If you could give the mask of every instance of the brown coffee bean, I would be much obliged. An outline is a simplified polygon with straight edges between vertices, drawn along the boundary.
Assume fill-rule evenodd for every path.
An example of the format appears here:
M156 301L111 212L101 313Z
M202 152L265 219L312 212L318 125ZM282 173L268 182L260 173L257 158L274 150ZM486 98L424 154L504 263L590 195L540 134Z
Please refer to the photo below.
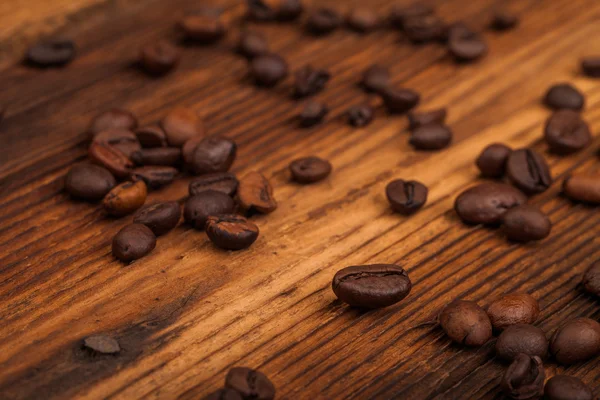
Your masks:
M280 21L288 21L296 19L299 17L303 10L303 6L301 0L247 0L248 14L249 17L257 21L271 21L275 20Z
M221 215L208 217L206 225L206 233L210 240L218 247L227 250L241 250L249 247L257 240L259 233L259 229L256 225L240 215L228 214L230 215Z
M299 98L313 95L323 90L326 84L329 80L331 76L329 72L323 69L314 69L311 65L307 65L295 72L295 78L294 95Z
M249 59L269 53L269 47L268 43L266 39L261 33L255 32L246 31L241 34L239 39L238 46L238 52Z
M65 190L72 196L83 200L94 201L100 200L116 185L116 181L113 175L106 169L100 166L80 163L73 166L66 175L65 182Z
M110 215L119 216L123 216L131 213L135 211L143 205L147 196L147 189L146 185L142 180L137 182L125 182L112 189L103 199L103 205L105 209Z
M182 160L182 149L175 147L158 147L152 148L142 149L131 154L131 160L138 165L171 166L175 166L180 164Z
M236 193L239 182L234 174L226 172L213 173L205 174L191 181L189 185L189 192L190 196L193 196L207 190L215 190L226 194L232 196Z
M158 237L167 233L177 226L181 216L181 210L179 204L175 201L167 201L169 202L158 203L146 206L137 211L132 222L146 225Z
M552 226L550 219L535 206L525 204L508 210L504 215L502 220L503 226L503 231L509 240L521 242L527 242L545 239L550 234Z
M94 335L85 338L83 342L83 348L89 351L93 354L109 354L111 355L119 353L121 349L118 341L113 338L109 336L103 335Z
M182 148L182 153L184 164L189 167L193 163L195 151L198 145L205 138L202 136L196 136L186 141Z
M142 147L147 148L165 147L168 145L166 135L164 131L160 126L156 125L147 126L140 128L135 131L135 134Z
M205 132L203 121L196 112L188 108L178 107L170 111L161 122L161 126L165 133L168 142L170 146L181 147L190 139L199 136L203 136Z
M417 106L420 100L420 95L416 92L409 89L399 88L393 88L388 86L388 87L382 89L379 93L382 97L385 106L388 112L392 114L398 114L405 113Z
M257 172L249 172L239 183L237 196L240 206L245 210L255 210L261 213L266 214L273 212L277 207L277 203L273 196L273 190L268 180L261 174Z
M129 130L119 129L109 129L98 133L93 137L93 142L107 144L120 151L127 157L131 157L132 153L141 150L141 146L135 134Z
M186 37L189 40L203 44L208 44L216 42L225 36L227 29L224 22L220 16L209 13L205 13L203 14L191 15L183 18L180 22L179 25Z
M415 129L410 137L409 142L415 149L422 150L439 150L449 146L451 144L453 137L452 131L446 125L436 124L432 123L432 124L423 125Z
M332 167L328 161L314 156L310 156L294 160L290 163L289 167L291 174L293 180L299 183L306 184L314 183L323 180L331 173Z
M502 360L512 362L519 353L526 354L530 356L536 356L544 359L547 355L549 343L543 330L532 325L522 324L518 324L510 326L500 334L496 342L495 348L497 357Z
M482 176L490 178L500 178L504 176L506 167L506 163L512 150L511 148L503 144L495 143L488 146L481 152L476 161L476 164L480 171Z
M94 135L100 132L112 129L122 129L132 131L137 127L138 123L136 116L131 112L126 110L113 108L97 116L92 120L88 131L93 135Z
M502 389L505 394L512 399L520 400L533 399L537 399L541 397L544 388L545 372L542 360L536 356L529 356L525 354L518 354L515 358L504 374L501 384Z
M176 67L179 62L181 55L179 49L164 39L159 41L147 45L142 48L140 54L140 66L148 73L154 75L163 75L169 72Z
M406 215L412 214L422 207L426 203L428 194L428 187L417 181L406 181L399 179L389 183L386 188L386 196L393 210L399 213Z
M447 115L447 109L435 109L430 111L424 112L414 112L412 111L407 114L409 122L409 129L414 130L424 125L434 124L438 124L443 125L446 119Z
M361 33L365 33L370 32L376 29L379 25L379 18L377 13L367 8L355 8L350 11L346 17L346 22L349 28L357 32Z
M71 62L75 56L76 50L75 43L70 40L60 39L53 39L40 42L28 49L26 56L26 61L31 65L39 67L58 67L63 66Z
M513 184L527 194L531 195L543 192L549 188L553 181L549 167L544 157L532 149L520 149L512 152L509 156L506 165L506 172L509 179Z
M588 360L600 354L600 323L592 319L586 318L575 318L564 323L556 330L550 341L550 351L558 363L565 365L569 365Z
M509 185L501 183L484 183L467 189L457 197L454 208L458 215L464 222L472 224L495 224L499 222L508 209L527 203L527 196L517 189Z
M271 381L262 373L256 370L244 367L233 367L228 373L225 379L225 386L235 390L246 400L273 400L275 397L275 388Z
M582 60L581 65L584 74L590 77L596 78L600 77L600 56L592 57L586 58Z
M370 105L366 104L363 104L350 107L347 112L348 123L352 126L357 127L363 127L369 124L373 121L374 115L374 109Z
M118 178L127 178L130 174L131 170L134 166L131 160L125 155L114 147L110 145L98 142L93 142L89 148L88 155L92 161L103 166Z
M492 326L489 318L486 312L479 306L475 302L462 300L455 300L445 307L440 314L438 319L441 327L450 338L457 343L469 346L483 346L492 336Z
M533 324L537 319L540 313L538 301L530 295L525 293L512 293L503 296L492 302L488 308L487 312L495 330L503 330L512 325L521 324Z
M240 394L236 391L232 389L227 388L223 388L213 392L202 399L205 400L244 400Z
M452 30L449 35L448 40L448 49L457 61L464 62L474 61L484 56L488 50L488 46L482 37L477 33L464 30Z
M591 265L586 271L583 277L582 283L586 291L597 296L600 296L600 260Z
M250 73L254 79L255 83L260 86L269 87L273 87L286 78L289 72L288 64L281 56L274 54L265 54L256 57L250 61Z
M582 202L593 204L600 204L600 174L578 173L566 178L563 183L563 193L572 200Z
M563 375L555 375L547 381L544 390L544 400L595 400L594 394L590 387L579 379L575 377Z
M221 192L212 190L208 190L199 193L187 199L184 205L184 218L186 223L199 230L204 230L208 217L213 216L218 216L222 214L231 214L235 208L235 203L231 197Z
M341 26L342 22L342 17L339 12L331 8L321 7L312 12L309 16L306 23L306 27L309 32L315 35L325 35L332 32Z
M237 145L233 140L219 136L213 135L205 138L199 142L194 151L192 161L188 166L191 172L198 175L217 172L225 172L230 169L236 157L237 151Z
M544 101L547 106L554 109L569 109L579 111L583 109L585 104L585 98L577 88L567 83L561 83L553 86L548 90L544 98Z
M367 92L375 92L377 93L381 91L385 88L389 86L390 82L390 74L389 69L380 65L374 64L366 70L363 74L360 84Z
M558 154L569 154L580 150L586 147L591 143L592 137L587 123L580 117L579 113L567 109L563 109L555 112L547 121L545 128L544 135L545 139L548 144L551 151Z
M301 127L309 128L322 122L325 117L329 112L328 108L325 104L318 102L314 101L310 101L306 103L299 116L300 124Z
M424 5L420 3L415 3L411 5L399 7L397 6L393 8L390 14L390 21L393 26L399 29L403 29L405 21L412 18L418 18L423 17L434 14L434 11L432 7L428 5Z
M112 254L121 261L129 262L143 257L151 252L156 246L156 237L150 228L142 224L135 223L126 226L119 231L113 239L112 246Z
M176 176L178 175L179 171L175 168L167 166L145 166L143 167L135 168L131 173L131 179L135 181L141 180L146 183L148 190L155 190L161 187L172 183Z
M427 14L425 15L416 16L404 19L403 24L403 30L405 34L411 42L418 44L439 40L443 38L446 30L446 23L435 14Z
M490 26L493 29L497 31L504 31L509 30L514 28L518 25L519 21L518 17L516 15L512 14L505 10L499 10L494 13Z

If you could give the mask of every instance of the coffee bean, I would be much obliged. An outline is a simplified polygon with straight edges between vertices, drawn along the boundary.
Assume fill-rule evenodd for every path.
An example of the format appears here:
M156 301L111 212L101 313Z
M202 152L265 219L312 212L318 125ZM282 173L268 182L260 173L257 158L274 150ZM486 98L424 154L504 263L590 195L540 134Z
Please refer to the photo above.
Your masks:
M213 190L221 192L229 196L233 196L236 192L238 187L238 180L234 174L226 172L218 172L216 173L205 174L191 181L189 185L189 192L190 196L193 196L207 190Z
M417 44L440 40L444 36L446 28L446 23L435 14L427 14L425 15L416 16L404 19L403 24L403 31L410 41Z
M65 180L65 190L72 196L83 200L94 201L100 200L116 185L116 181L112 174L106 169L100 166L82 163L74 165L67 174Z
M245 210L255 210L261 213L266 214L273 212L277 207L277 203L273 196L273 190L268 180L261 174L257 172L249 172L239 183L237 196L240 206Z
M100 132L112 129L120 129L132 131L137 127L138 123L136 116L129 111L120 109L113 108L97 116L92 120L88 131L93 135L94 135Z
M216 42L225 36L227 30L225 24L219 15L215 15L211 13L206 13L202 14L192 15L183 18L180 22L179 25L188 40L204 44L208 44Z
M435 109L430 111L424 112L412 112L412 111L407 114L409 122L409 129L414 130L424 125L435 124L439 124L443 125L446 119L447 115L446 109Z
M275 388L271 381L262 373L259 371L244 367L233 367L228 373L225 379L225 386L235 390L246 400L273 400L275 397Z
M555 375L547 381L544 390L544 400L592 400L596 399L591 388L579 379L575 377L563 375Z
M135 134L142 147L147 148L165 147L168 146L165 132L160 126L156 125L147 126L140 128L135 131Z
M349 28L357 32L362 33L366 33L374 30L378 27L379 23L379 18L376 12L366 8L353 8L346 17L346 21Z
M114 338L104 335L94 335L85 338L83 342L83 348L95 354L109 354L111 355L119 353L121 350L119 343Z
M149 44L143 47L140 54L140 64L147 73L154 75L164 75L176 67L179 62L181 55L179 49L168 42L164 40L160 40L155 43Z
M390 74L388 68L375 64L366 70L363 74L360 84L367 92L380 92L390 84Z
M586 271L583 277L582 283L586 291L597 296L600 296L600 260L591 265Z
M584 74L590 77L596 78L600 77L600 56L592 57L586 58L582 60L581 65Z
M503 296L493 301L489 306L487 312L495 330L503 330L513 325L520 324L533 324L537 319L540 313L538 301L530 295L525 293L512 293Z
M520 149L512 152L509 156L506 165L506 172L509 179L513 184L527 194L531 195L543 192L549 188L553 180L547 163L544 157L532 149Z
M249 59L269 53L269 48L268 43L265 37L261 34L256 32L251 32L247 31L242 33L239 39L238 46L238 52Z
M492 326L489 318L486 312L478 305L474 301L456 300L446 306L440 314L438 319L441 327L447 335L454 341L461 344L469 346L483 346L492 336Z
M563 83L561 84L557 84L551 87L547 92L544 99L545 104L549 107L555 109L569 109L579 111L583 109L585 104L585 99L578 89L567 83Z
M103 205L105 209L110 215L119 216L123 216L131 213L135 211L143 205L147 196L147 189L146 185L142 180L137 182L125 182L112 189L103 199Z
M209 216L217 216L223 214L229 214L233 212L235 208L235 204L232 198L224 193L212 190L208 190L199 193L187 199L184 206L184 218L186 223L199 230L204 230L207 220Z
M184 164L189 167L193 163L195 151L200 142L204 140L204 136L196 136L186 141L182 148L182 153Z
M512 362L519 353L527 354L529 356L536 356L544 359L547 354L549 344L544 331L532 325L522 324L519 324L510 326L499 335L495 345L496 355L499 359Z
M154 148L149 148L140 150L131 154L131 160L138 165L169 166L175 166L180 164L182 159L182 149L175 147L158 147Z
M268 87L273 87L288 76L288 66L286 61L278 55L274 54L264 54L252 59L250 65L250 72L254 79L257 85Z
M322 122L322 121L328 113L329 111L328 107L324 104L319 102L313 101L308 101L302 110L299 116L300 126L305 128L314 126Z
M518 17L516 15L512 14L505 10L499 10L494 13L490 26L493 29L497 31L504 31L509 30L514 28L518 25L519 21Z
M126 157L131 157L132 153L141 150L141 146L135 134L129 130L119 129L109 129L98 133L93 137L93 142L102 143L109 145L123 153Z
M556 330L550 341L550 351L558 363L565 365L569 365L588 360L600 354L600 323L592 319L586 318L575 318L564 323Z
M196 112L188 108L178 107L169 112L161 122L161 126L165 133L168 142L170 146L178 147L182 147L187 140L199 136L203 136L205 132L203 121Z
M458 21L448 25L441 40L440 41L447 44L451 36L462 37L466 37L473 34L474 32L467 24L462 21Z
M352 126L357 127L363 127L371 123L374 117L374 110L370 105L366 104L363 104L350 107L347 112L348 123Z
M69 40L55 39L40 42L28 49L26 56L26 60L29 64L40 67L56 67L63 66L71 62L75 56L76 50L75 43Z
M555 112L547 121L544 133L546 142L547 142L551 151L558 154L569 154L580 150L586 147L591 143L592 137L587 123L580 117L579 113L571 110L563 109Z
M504 214L509 209L526 203L527 197L519 190L509 185L501 183L483 183L466 190L457 197L454 207L458 215L465 223L476 224L495 224L499 222Z
M306 184L314 183L323 180L331 173L332 167L328 161L314 156L310 156L294 160L290 163L289 167L291 174L293 180L299 183Z
M552 226L550 219L543 213L537 207L525 204L508 210L504 215L502 220L503 226L503 231L509 240L520 242L525 242L541 240L547 237L550 233Z
M600 204L600 174L579 173L570 176L565 179L563 183L563 193L572 200L582 202L593 204Z
M306 27L309 32L318 35L324 35L332 32L341 26L342 22L342 17L335 9L322 7L316 10L310 14L306 23Z
M299 17L303 10L303 6L301 0L247 0L248 16L252 19L259 21L271 21L275 20L280 21L288 21L293 20Z
M236 391L232 389L227 388L223 388L216 391L203 398L203 400L243 400L242 396Z
M112 253L118 260L129 262L143 257L151 252L156 246L156 237L150 228L142 224L135 223L126 226L119 231L113 239L112 246Z
M452 131L447 126L433 123L431 124L423 125L415 129L410 137L409 142L415 149L422 150L438 150L447 147L451 144L453 137Z
M256 240L259 234L259 230L257 226L243 217L238 215L231 214L227 215L209 216L206 225L206 233L210 240L218 247L227 250L241 250L250 247Z
M134 215L133 222L145 225L151 229L156 236L160 236L165 234L175 228L179 221L181 216L181 210L179 204L175 201L167 201L169 202L158 203L143 207Z
M379 93L382 97L385 106L388 112L394 114L398 113L399 114L407 112L416 106L417 106L420 100L420 95L413 90L401 88L394 88L389 86L382 89Z
M172 183L179 172L176 168L165 166L145 166L143 167L136 168L132 171L131 176L132 180L136 181L140 180L144 182L149 190L155 190L161 187Z
M294 93L296 97L304 97L312 95L322 91L331 76L328 71L321 69L316 69L309 65L307 65L295 72L295 80Z
M392 9L389 19L391 24L395 27L399 29L403 29L405 21L412 18L424 17L430 15L434 14L434 10L430 6L419 3L415 3L409 6L403 6L401 7L397 6Z
M515 358L504 374L501 384L502 389L505 394L512 399L539 399L543 393L545 377L545 370L541 359L536 356L531 356L524 354L518 354Z
M92 161L103 166L118 178L127 178L129 175L134 165L128 157L114 147L110 145L98 142L94 142L89 148L88 155Z
M205 138L199 142L195 149L191 164L187 165L191 172L198 175L217 172L225 172L229 170L235 160L237 152L237 145L233 140L219 136L213 135Z
M375 264L373 265L350 266L338 271L335 275L332 282L332 288L335 294L339 299L353 307L372 309L390 306L398 302L407 297L411 290L412 286L411 282L405 270L398 265L388 264Z
M428 194L428 187L417 181L406 181L399 179L389 183L386 188L386 196L393 210L399 213L406 215L412 214L422 207L426 203Z
M476 164L480 171L482 176L490 178L500 178L504 176L506 167L506 163L512 150L511 148L503 144L495 143L488 146L481 152L476 161Z
M475 32L452 30L449 35L448 40L448 49L457 61L464 62L473 61L482 57L487 53L488 47L483 38Z

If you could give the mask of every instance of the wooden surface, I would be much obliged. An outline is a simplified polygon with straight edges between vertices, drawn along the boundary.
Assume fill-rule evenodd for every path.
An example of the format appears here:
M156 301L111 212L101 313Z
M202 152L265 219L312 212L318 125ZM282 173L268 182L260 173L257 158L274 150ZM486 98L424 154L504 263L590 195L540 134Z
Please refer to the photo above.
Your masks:
M540 300L542 312L538 325L550 334L562 320L579 316L600 319L600 302L577 288L582 271L600 256L599 209L574 204L559 196L560 183L530 201L549 214L554 226L551 236L539 244L519 245L507 243L497 231L461 225L451 208L458 193L479 180L473 159L485 145L495 141L547 151L540 134L549 112L539 102L550 83L571 81L587 95L586 117L596 135L593 146L569 158L546 155L557 181L572 170L597 170L600 127L600 81L580 76L577 63L583 55L600 54L600 3L595 0L516 0L506 3L523 18L519 29L503 34L486 32L491 54L476 65L454 65L440 45L413 47L388 30L363 37L343 30L321 40L304 36L297 24L258 26L294 69L308 62L330 69L334 78L320 96L333 109L326 124L305 131L295 128L294 116L302 104L290 100L290 79L273 91L253 88L246 77L246 61L232 54L237 28L227 40L211 48L187 47L179 70L163 79L150 79L131 67L140 46L162 36L175 40L174 21L198 5L192 0L149 1L87 0L57 2L6 0L0 5L2 57L0 105L9 106L0 128L0 399L84 398L97 399L177 398L196 399L221 386L228 368L237 364L258 368L272 378L281 399L442 399L500 398L498 384L504 367L493 358L493 343L476 350L454 345L436 329L411 329L457 296L486 304L503 293L526 290ZM91 117L112 106L132 109L145 124L156 121L175 105L191 106L205 117L209 131L236 138L240 153L233 170L240 175L257 169L271 178L280 207L274 214L255 218L262 234L250 250L232 253L215 250L203 233L181 226L161 239L152 255L126 266L110 255L111 237L132 218L108 219L98 206L72 201L62 190L62 179L70 165L86 157L85 128ZM367 99L355 85L361 71L375 61L390 66L396 83L423 93L422 109L448 105L455 143L445 151L430 153L416 152L407 144L406 118L387 116L379 107L376 122L364 129L349 128L340 117L347 107ZM363 263L399 263L407 269L414 285L410 296L395 307L364 313L338 303L330 288L331 277L342 267ZM80 56L65 70L31 70L16 63L23 46L39 35L54 32L76 38ZM390 212L383 189L392 178L418 179L430 187L429 203L409 219ZM331 160L335 171L326 182L304 187L290 183L286 168L292 158L315 154ZM440 0L433 2L447 21L464 20L477 28L485 27L494 4L491 0ZM116 336L124 349L118 357L88 358L80 352L81 339L96 332ZM577 375L600 391L600 359L566 368L548 362L547 372ZM188 178L150 195L149 201L186 198ZM220 1L230 18L237 20L244 9L235 1ZM382 13L391 6L391 0L368 1ZM360 4L355 0L337 4Z

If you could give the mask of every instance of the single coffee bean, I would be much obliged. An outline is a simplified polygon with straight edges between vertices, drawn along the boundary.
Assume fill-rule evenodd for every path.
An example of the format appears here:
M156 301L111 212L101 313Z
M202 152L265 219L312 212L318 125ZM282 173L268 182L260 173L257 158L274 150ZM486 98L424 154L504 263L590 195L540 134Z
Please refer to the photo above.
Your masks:
M55 39L41 42L36 44L27 51L26 60L29 64L40 67L56 67L63 66L71 62L75 56L76 50L75 43L69 40Z
M366 70L363 74L360 84L367 92L375 92L377 93L381 91L385 88L389 86L390 82L390 74L389 69L380 65L374 64Z
M412 112L412 111L407 114L409 122L409 129L414 130L424 125L435 124L439 124L443 125L446 119L447 115L446 109L435 109L430 111L424 112Z
M504 31L509 30L514 28L518 25L519 21L518 17L516 15L512 14L505 10L500 10L495 12L492 18L490 26L493 29L497 31Z
M235 390L227 388L223 388L216 391L203 398L203 400L243 400L242 396Z
M476 224L497 224L508 209L527 203L527 196L517 189L509 185L502 183L483 183L466 190L457 197L454 207L458 215L465 223Z
M138 123L136 116L131 112L126 110L113 108L97 116L92 120L88 131L93 135L94 135L100 132L112 129L120 129L132 131L137 127Z
M95 354L115 354L119 353L121 349L118 341L111 337L104 335L94 335L85 338L83 342L83 348Z
M257 172L249 172L239 183L237 194L239 205L245 210L255 210L261 213L266 214L273 212L277 207L277 203L273 196L273 190L268 180L261 174Z
M374 117L374 110L370 105L366 104L363 104L350 107L347 112L348 123L352 126L357 127L363 127L369 124L373 121Z
M310 14L306 23L306 27L309 32L316 35L324 35L332 32L341 26L342 22L342 17L335 9L322 7L316 10Z
M404 24L406 20L413 18L423 17L434 14L434 10L431 6L420 4L422 3L415 3L408 6L399 7L399 6L394 7L391 12L389 17L391 25L399 29L404 29Z
M366 33L374 30L378 27L379 23L379 18L377 13L367 8L353 8L346 17L346 22L349 28L357 32L362 33Z
M509 179L513 184L527 194L531 195L543 192L549 188L553 181L549 167L544 157L532 149L521 149L513 151L509 156L506 165L506 172Z
M569 176L563 181L563 193L572 200L593 204L600 204L600 174L595 174L580 173Z
M182 148L182 153L184 164L189 167L193 163L195 151L200 142L204 140L204 136L196 136L186 141Z
M417 106L420 100L420 95L413 90L401 88L393 88L388 86L388 87L382 89L379 93L382 97L385 106L389 113L396 114L406 113L416 106Z
M254 79L257 85L268 87L273 87L288 76L288 64L281 56L274 54L265 54L256 57L251 60L250 67L250 72Z
M172 230L179 222L181 215L181 210L179 204L175 201L167 201L169 202L158 203L143 207L134 215L133 222L145 225L151 229L156 236L161 236Z
M597 296L600 296L600 261L597 261L590 266L586 271L583 277L582 283L586 291Z
M269 53L269 48L268 43L266 39L261 33L247 31L242 33L239 39L238 46L238 52L249 59Z
M156 125L147 126L140 128L135 131L135 134L142 147L147 148L165 147L168 146L166 135L164 131L160 126Z
M303 6L301 0L247 0L248 16L257 21L271 21L275 20L280 21L288 21L296 19L299 17L303 10Z
M512 150L511 148L503 144L495 143L488 146L481 152L476 161L476 164L480 171L482 176L490 178L500 178L504 176L506 167L506 163Z
M492 336L492 326L489 318L486 312L478 305L475 302L462 300L455 300L445 307L440 314L438 318L440 326L449 337L457 343L469 346L483 346Z
M131 157L132 153L141 150L141 146L135 134L129 130L119 129L109 129L98 133L94 136L93 141L109 145L123 153L126 157Z
M549 343L543 330L532 325L521 324L511 325L500 334L496 342L495 348L497 357L506 361L512 362L519 353L527 354L529 356L536 356L544 359L547 355Z
M531 356L524 354L519 354L507 369L503 377L501 384L502 389L505 394L512 399L522 400L527 399L539 399L543 393L545 377L545 370L541 359L536 356Z
M235 160L237 152L237 145L233 140L219 136L213 135L205 138L196 146L191 164L187 165L191 172L198 175L217 172L225 172L229 170Z
M432 123L432 124L423 125L414 130L408 142L416 149L421 150L438 150L447 147L451 144L453 136L452 132L446 125L436 124Z
M181 147L190 139L199 136L203 136L205 132L203 121L196 112L188 108L178 107L170 111L161 122L161 126L165 133L168 142L170 146Z
M332 167L328 161L314 156L310 156L294 160L290 163L289 167L291 174L293 180L299 183L306 184L314 183L323 180L331 173Z
M445 31L443 36L440 41L444 43L448 44L450 37L454 36L459 37L467 37L475 33L465 22L461 21L457 21L448 25Z
M112 189L103 199L103 205L105 209L110 215L117 216L123 216L132 213L141 207L145 202L147 195L147 189L146 185L142 180L137 182L125 182Z
M225 36L227 29L222 19L219 15L215 15L211 13L206 13L202 14L192 15L183 18L179 24L187 39L204 44L208 44L216 42Z
M566 322L557 329L551 339L550 344L550 351L558 363L565 365L569 365L590 359L600 354L600 323L592 319L586 318L576 318Z
M511 293L503 296L493 301L488 308L487 312L495 330L503 330L513 325L520 324L533 324L537 319L540 313L538 301L530 295L525 293Z
M403 23L403 31L410 41L417 44L440 40L444 36L446 28L446 23L435 14L426 14L428 15L415 16L410 18L406 18Z
M225 386L235 390L246 400L273 400L275 397L275 388L271 381L262 373L259 371L244 367L233 367L228 373L225 379Z
M331 76L328 71L321 69L316 69L309 65L307 65L295 72L295 80L294 93L296 97L304 97L312 95L322 91Z
M189 192L190 196L193 196L207 190L215 190L226 194L229 196L233 196L237 190L239 182L234 174L226 172L213 173L205 174L191 181L189 185Z
M422 207L426 203L428 194L428 187L417 181L406 181L399 179L389 183L386 188L386 196L393 210L399 213L406 215L412 214Z
M137 223L124 226L113 239L112 246L112 254L121 261L129 262L143 257L151 252L156 246L156 237L150 228L145 225Z
M250 247L256 240L259 234L259 230L257 226L243 217L235 214L209 216L206 225L206 233L210 240L218 247L227 250L241 250Z
M579 111L583 109L585 104L585 99L582 93L575 87L567 83L561 83L553 86L548 90L545 96L544 101L547 106L554 109L569 109Z
M300 124L301 127L311 127L320 123L321 123L329 111L328 107L324 104L319 102L313 101L308 101L302 110L299 116Z
M588 146L592 142L592 137L587 123L581 118L579 113L567 109L563 109L555 112L547 121L544 133L546 142L547 142L551 151L558 154L569 154L580 150Z
M405 270L398 265L388 264L376 264L374 265L350 266L338 271L335 275L332 282L332 288L335 294L339 299L353 307L372 309L390 306L398 302L407 297L411 290L412 286L411 282Z
M204 230L207 220L209 216L217 216L223 214L229 214L233 212L235 208L235 203L231 197L221 192L212 190L208 190L199 193L187 199L184 206L184 218L186 223L199 230Z
M136 181L140 180L144 182L149 190L155 190L161 187L172 183L179 172L176 168L165 166L145 166L143 167L135 168L131 173L132 180Z
M129 175L134 165L130 159L124 154L111 145L99 142L93 142L89 148L88 155L92 161L103 166L118 178L127 178Z
M179 49L165 40L160 40L155 43L149 44L142 48L140 54L140 64L147 73L154 75L163 75L169 72L176 67L179 62L181 55Z
M550 219L537 207L525 204L508 210L504 215L502 220L503 226L503 231L509 240L521 242L525 242L541 240L547 237L550 233L552 226Z
M152 148L142 149L131 154L131 160L138 165L170 166L175 166L180 164L182 160L182 149L175 147L158 147Z
M592 400L596 399L591 388L579 379L575 377L563 375L555 375L547 381L544 390L544 400Z
M488 50L488 46L482 37L477 33L464 30L459 31L455 29L449 34L448 43L448 49L457 61L464 62L473 61L480 58L486 54Z
M116 185L116 181L113 175L106 169L100 166L82 163L74 165L67 174L65 180L65 190L72 196L83 200L94 201L100 200Z
M582 60L581 65L584 74L590 77L596 78L600 77L600 56L592 57L586 58Z

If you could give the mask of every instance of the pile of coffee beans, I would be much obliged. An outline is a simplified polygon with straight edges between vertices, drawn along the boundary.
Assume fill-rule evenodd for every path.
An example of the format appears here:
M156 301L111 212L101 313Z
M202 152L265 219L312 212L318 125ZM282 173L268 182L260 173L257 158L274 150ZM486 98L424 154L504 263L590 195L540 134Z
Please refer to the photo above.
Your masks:
M259 371L245 367L233 367L227 374L224 387L204 397L204 400L274 400L276 389L268 377Z

